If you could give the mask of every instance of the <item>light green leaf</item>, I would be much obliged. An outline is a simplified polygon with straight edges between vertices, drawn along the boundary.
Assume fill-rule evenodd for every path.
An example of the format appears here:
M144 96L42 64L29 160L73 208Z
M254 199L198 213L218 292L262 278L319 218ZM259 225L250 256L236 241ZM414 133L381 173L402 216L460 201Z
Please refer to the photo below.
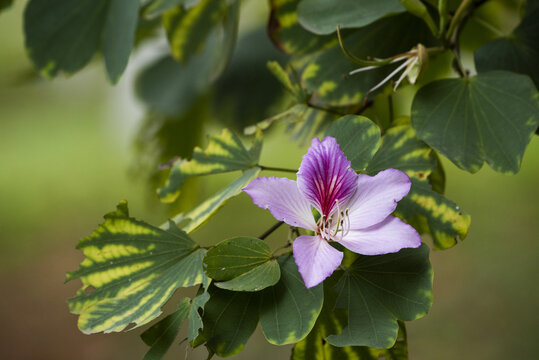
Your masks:
M224 281L215 283L216 286L225 289L239 291L259 291L278 282L281 274L278 263L273 257L272 253L268 245L260 239L248 237L238 237L222 241L207 252L204 262L206 273L209 277L217 281Z
M184 298L175 312L169 315L142 333L141 338L147 345L151 347L149 351L144 355L144 360L158 360L162 359L174 341L184 320L188 318L191 307L190 298Z
M486 44L477 50L474 54L475 65L478 72L481 73L496 70L505 70L527 75L534 81L536 88L539 88L539 68L538 64L539 54L539 17L539 2L530 0L527 5L526 13L520 25L508 37L496 39Z
M81 240L77 247L83 250L86 257L77 270L67 274L66 281L80 278L84 286L68 302L71 312L79 315L78 325L80 330L87 334L101 332L114 332L121 331L133 322L137 327L147 323L160 315L162 306L178 287L191 286L201 283L203 279L202 259L206 251L198 247L196 243L188 237L186 233L170 224L170 229L166 231L130 217L129 216L126 202L121 202L116 211L105 215L105 222L96 229L92 235Z
M259 174L261 169L258 166L245 171L243 175L208 199L186 214L180 214L173 218L173 221L177 224L179 224L185 220L190 220L187 224L183 225L182 230L189 233L195 230L211 217L221 207L231 198L240 194L242 189ZM162 226L167 229L169 224L167 223Z
M472 173L478 171L485 160L495 171L513 174L518 171L526 147L539 124L539 96L535 87L529 77L508 72L495 71L481 74L467 79L447 79L435 81L421 88L415 96L412 106L412 124L419 138L448 158L459 167Z
M399 320L399 331L395 345L389 349L377 349L360 346L351 346L337 347L332 345L325 340L329 335L341 332L347 326L347 319L346 312L341 309L335 309L336 295L333 290L336 280L341 275L338 270L333 276L324 282L324 305L321 313L317 320L313 329L306 338L295 345L292 352L291 360L378 360L382 359L389 360L407 360L407 350L406 331L404 323Z
M180 159L174 162L169 178L164 187L158 190L158 194L162 201L167 202L172 202L178 197L181 185L186 177L204 175L249 169L257 165L260 155L262 143L262 138L261 133L258 133L249 151L237 136L225 128L220 135L214 136L210 136L209 143L205 151L198 147L193 150L192 160Z
M396 214L405 219L415 227L421 233L430 233L432 237L435 249L447 249L457 244L457 241L465 238L468 232L471 221L471 217L461 209L453 202L449 200L442 195L432 190L431 186L427 181L423 181L416 179L412 179L412 186L409 194L400 201L396 210ZM426 221L427 227L423 228L416 222L418 217L423 217Z
M298 22L296 10L300 0L270 0L270 4L271 12L267 30L270 37L276 47L286 53L297 55L301 55L313 52L337 43L337 38L331 35L323 36L317 36L304 29Z
M394 70L397 64L385 66L350 76L345 76L351 71L357 68L343 53L339 46L334 46L316 54L304 69L301 76L307 91L313 94L312 101L325 106L344 106L361 104L366 93ZM351 53L360 58L386 58L410 50L419 43L428 46L435 45L436 41L422 20L407 13L401 14L381 19L363 28L350 32L344 39L344 44ZM399 34L399 36L388 36L388 34Z
M331 136L337 139L341 149L351 163L353 169L358 170L364 169L372 158L380 144L380 131L379 127L366 117L351 115L347 115L334 122L325 130L325 136Z
M257 292L236 292L223 290L211 285L209 292L210 292L210 299L205 307L203 318L204 328L200 338L207 341L206 345L210 351L221 357L226 357L234 355L241 351L256 328L258 321L259 298Z
M398 0L379 0L375 1L367 0L340 0L336 2L332 0L302 0L299 4L297 12L299 21L302 26L313 33L321 35L334 33L339 24L342 28L355 28L362 27L390 14L404 11L404 9Z
M373 256L361 256L346 270L336 286L337 298L336 307L347 310L348 316L347 326L337 335L332 335L327 338L328 342L336 346L366 346L378 348L389 348L393 346L396 340L398 332L398 320L410 321L424 316L430 308L432 301L432 284L433 274L429 259L429 247L423 244L419 249L403 249L397 253Z
M367 166L366 173L370 175L374 175L380 171L390 168L394 168L404 171L409 176L425 180L436 166L436 159L432 156L432 151L423 141L419 140L410 125L399 125L389 129L382 138L381 146Z
M102 47L104 59L108 75L111 82L116 83L126 68L135 40L135 34L137 27L139 11L139 2L131 0L110 0L109 7L104 26L102 38Z
M313 327L322 307L324 297L322 285L307 290L299 273L293 257L290 253L278 259L281 270L281 278L277 284L264 290L261 294L260 321L266 339L271 343L277 345L282 345L295 343L306 337Z
M105 55L105 59L110 79L115 82L124 69L133 45L138 16L139 2L123 0L81 0L77 1L63 0L31 0L27 5L24 16L25 42L29 55L35 65L45 76L54 77L61 71L71 75L83 68L101 47Z

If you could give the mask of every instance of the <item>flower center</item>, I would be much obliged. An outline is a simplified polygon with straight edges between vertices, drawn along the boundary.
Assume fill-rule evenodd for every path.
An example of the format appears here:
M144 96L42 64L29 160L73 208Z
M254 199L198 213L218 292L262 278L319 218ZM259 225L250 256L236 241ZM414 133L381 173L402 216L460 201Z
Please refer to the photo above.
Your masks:
M320 218L317 223L317 232L321 237L327 241L333 241L331 240L341 239L348 234L350 228L349 209L341 210L339 206L338 199L336 202L337 207L337 211L333 215L329 216L323 214Z

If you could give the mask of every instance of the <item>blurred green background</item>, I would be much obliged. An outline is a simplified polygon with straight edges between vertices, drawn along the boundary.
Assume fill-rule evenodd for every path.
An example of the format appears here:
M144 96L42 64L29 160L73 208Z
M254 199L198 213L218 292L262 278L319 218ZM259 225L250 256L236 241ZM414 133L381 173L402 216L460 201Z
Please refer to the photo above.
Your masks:
M70 79L60 78L52 82L32 79L30 63L25 54L21 19L24 2L19 2L14 8L0 15L0 289L0 354L3 359L141 359L147 348L139 338L140 329L120 334L85 336L76 329L76 316L69 314L66 301L79 287L78 283L63 284L65 272L76 268L83 257L75 248L78 239L89 234L101 220L101 216L114 208L118 200L129 199L132 215L160 225L167 216L166 210L153 196L144 176L137 176L131 171L136 161L133 140L143 115L142 107L133 99L133 64L117 87L108 86L100 61ZM515 176L500 175L485 167L476 175L466 174L445 160L448 182L446 195L472 215L472 226L467 239L450 250L432 253L431 258L435 271L434 304L429 315L408 325L410 359L532 359L537 355L536 326L538 319L539 290L535 282L538 272L539 194L537 190L539 175L539 138L535 135L524 158L521 172ZM253 206L245 194L232 201L202 229L194 234L195 240L210 243L235 235L258 235L274 222L269 214ZM282 139L275 131L266 141L262 164L297 167L306 148ZM291 347L278 347L268 344L259 329L237 359L287 359ZM167 359L205 359L205 349L188 350L179 336ZM201 181L198 192L201 200L213 193L235 175ZM273 246L282 243L285 233L283 228L269 239Z

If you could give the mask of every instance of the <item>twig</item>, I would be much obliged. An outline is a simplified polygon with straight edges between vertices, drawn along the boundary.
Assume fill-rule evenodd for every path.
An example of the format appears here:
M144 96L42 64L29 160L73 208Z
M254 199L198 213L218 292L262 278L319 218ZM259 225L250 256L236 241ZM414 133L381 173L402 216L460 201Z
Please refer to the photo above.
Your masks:
M279 221L271 227L258 237L259 239L263 240L267 237L277 229L284 223L283 221Z

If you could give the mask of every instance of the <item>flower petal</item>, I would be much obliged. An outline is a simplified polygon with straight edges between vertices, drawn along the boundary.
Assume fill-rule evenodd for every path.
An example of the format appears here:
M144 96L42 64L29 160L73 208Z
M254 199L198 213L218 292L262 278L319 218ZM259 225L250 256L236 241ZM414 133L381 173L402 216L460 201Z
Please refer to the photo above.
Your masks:
M402 171L395 169L387 169L372 177L367 175L362 174L358 175L357 185L357 189L346 205L349 209L350 228L355 230L366 228L376 224L382 221L395 210L398 201L408 194L411 186L411 182L408 176Z
M320 142L319 138L314 138L306 155L304 155L301 165L297 174L298 187L301 193L304 194L321 213L329 216L336 208L336 199L341 204L348 200L353 194L356 188L356 180L357 176L353 169L350 168L350 163L341 150L335 138L331 137L327 137Z
M275 218L284 222L290 225L308 229L315 230L316 226L309 202L298 190L297 183L291 179L272 177L259 177L250 182L243 190L250 196L255 204L264 209L268 209Z
M342 239L334 239L350 250L354 252L366 255L377 255L397 252L403 248L415 248L421 246L421 238L415 229L411 226L392 216L388 216L384 221L368 228L360 230L352 230Z
M313 287L322 282L325 278L329 277L340 264L343 258L343 253L337 250L319 236L298 236L293 243L293 254L300 273L304 281L307 288Z

